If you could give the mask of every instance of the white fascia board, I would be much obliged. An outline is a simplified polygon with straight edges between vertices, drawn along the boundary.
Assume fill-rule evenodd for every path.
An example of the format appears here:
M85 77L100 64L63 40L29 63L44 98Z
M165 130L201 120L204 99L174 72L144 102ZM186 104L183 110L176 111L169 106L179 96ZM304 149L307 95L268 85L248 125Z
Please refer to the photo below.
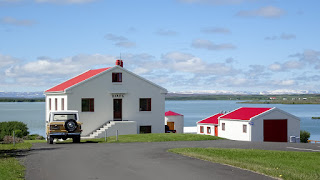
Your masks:
M274 107L268 111L265 112L260 114L260 115L253 117L252 119L257 117L261 117L270 113L274 111L278 111L286 115L291 116L291 117L300 121L300 118L297 117L287 112L275 107Z

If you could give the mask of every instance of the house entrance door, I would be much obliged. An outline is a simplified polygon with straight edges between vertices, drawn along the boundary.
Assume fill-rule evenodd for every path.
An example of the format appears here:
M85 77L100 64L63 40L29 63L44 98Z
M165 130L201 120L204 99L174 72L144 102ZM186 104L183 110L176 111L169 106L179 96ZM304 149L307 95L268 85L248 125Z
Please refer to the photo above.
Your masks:
M122 99L114 99L113 102L114 119L115 120L122 120Z

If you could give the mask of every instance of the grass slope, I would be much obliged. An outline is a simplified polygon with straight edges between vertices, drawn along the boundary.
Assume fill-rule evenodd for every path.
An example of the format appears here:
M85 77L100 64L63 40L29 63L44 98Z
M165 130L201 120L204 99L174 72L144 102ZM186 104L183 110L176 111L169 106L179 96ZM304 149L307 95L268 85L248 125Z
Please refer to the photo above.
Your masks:
M22 165L20 163L15 157L17 153L17 150L28 149L30 149L32 145L30 142L26 142L22 143L17 143L14 147L13 144L0 144L0 180L9 180L20 179L24 179L25 171L25 167Z
M116 137L112 136L107 138L107 142L105 142L105 138L82 140L80 141L84 143L87 142L110 143L120 143L141 142L153 142L174 141L195 141L210 140L214 140L223 139L218 137L206 135L192 134L185 134L165 133L151 133L149 134L141 134L123 135L119 135L118 137L118 141L116 141ZM72 142L72 140L66 140L68 141L63 141L60 143L71 142Z
M250 170L261 173L278 178L294 180L299 180L320 179L320 152L302 152L280 151L254 150L256 149L230 149L208 148L179 148L168 150L171 152L181 154L186 156L193 157L222 164L226 164Z

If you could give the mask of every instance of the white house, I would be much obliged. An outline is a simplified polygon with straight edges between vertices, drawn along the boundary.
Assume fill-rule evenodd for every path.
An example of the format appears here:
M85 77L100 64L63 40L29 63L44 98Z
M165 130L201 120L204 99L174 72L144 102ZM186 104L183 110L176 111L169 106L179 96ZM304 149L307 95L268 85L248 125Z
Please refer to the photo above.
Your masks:
M165 129L164 123L165 105L165 96L167 90L123 68L123 64L122 60L117 60L114 67L89 70L79 75L49 89L45 91L46 101L46 118L48 118L49 111L70 110L78 110L82 122L83 136L101 137L104 131L110 132L114 132L114 127L120 129L118 134L147 133L163 133Z
M231 112L219 117L219 125L218 127L219 137L235 140L246 141L257 141L264 142L262 141L281 142L288 142L291 136L300 137L300 119L293 115L281 110L277 108L256 108L242 107Z
M224 114L219 113L214 115L197 122L197 134L203 134L207 135L218 136L218 128L219 122L218 118Z
M165 125L167 125L170 131L171 130L176 130L176 133L184 133L184 116L178 113L172 111L169 111L165 112Z

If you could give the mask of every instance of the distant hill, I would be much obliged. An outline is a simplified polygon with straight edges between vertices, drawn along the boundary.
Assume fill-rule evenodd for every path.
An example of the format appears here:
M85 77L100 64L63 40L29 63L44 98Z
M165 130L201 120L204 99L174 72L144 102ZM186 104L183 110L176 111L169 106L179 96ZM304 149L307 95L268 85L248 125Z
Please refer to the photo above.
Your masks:
M0 97L5 98L43 98L45 97L43 93L44 92L0 92Z

